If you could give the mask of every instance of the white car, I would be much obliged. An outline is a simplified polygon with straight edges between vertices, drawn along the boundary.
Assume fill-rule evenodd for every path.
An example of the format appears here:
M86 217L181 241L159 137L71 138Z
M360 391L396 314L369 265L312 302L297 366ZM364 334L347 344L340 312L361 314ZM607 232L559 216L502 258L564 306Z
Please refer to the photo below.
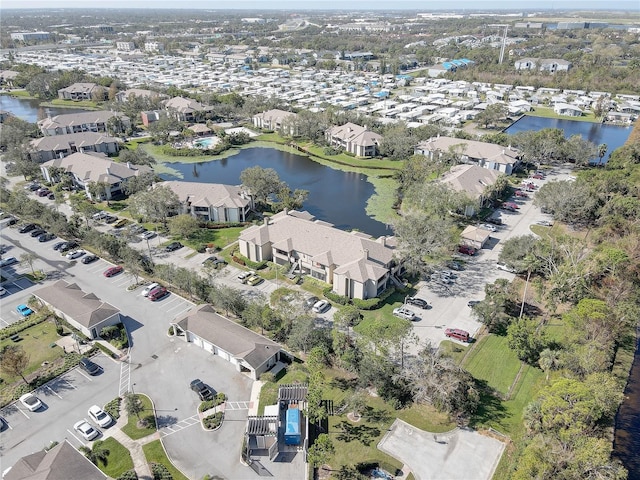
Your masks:
M553 221L545 220L540 220L535 223L538 225L550 227L554 226L553 225Z
M158 283L151 283L144 288L141 293L142 296L147 297L151 291L160 286Z
M140 234L140 238L144 240L148 240L153 238L157 236L156 232L151 231L147 231Z
M80 257L86 254L87 253L83 250L77 250L75 251L69 252L66 256L67 259L75 259Z
M327 300L319 300L313 305L312 310L315 313L322 313L330 309L331 305L330 304Z
M20 402L29 410L33 413L42 407L42 403L34 394L28 393L23 395L19 398Z
M251 270L252 271L246 271L242 272L237 276L238 280L242 283L246 283L250 276L255 275L255 271Z
M415 313L411 310L405 307L398 307L393 310L393 315L397 317L412 321L416 318L416 317Z
M93 439L99 435L99 431L93 427L85 420L82 420L75 423L73 427L78 433L80 433L85 440L89 441Z
M497 232L497 228L493 225L485 223L485 224L480 225L480 228L492 232Z
M107 413L102 410L99 406L93 405L88 409L88 414L93 421L101 427L106 427L110 425L113 420L111 416Z
M497 268L500 270L506 271L511 273L515 273L516 271L514 268L506 264L497 263L496 265L496 269Z

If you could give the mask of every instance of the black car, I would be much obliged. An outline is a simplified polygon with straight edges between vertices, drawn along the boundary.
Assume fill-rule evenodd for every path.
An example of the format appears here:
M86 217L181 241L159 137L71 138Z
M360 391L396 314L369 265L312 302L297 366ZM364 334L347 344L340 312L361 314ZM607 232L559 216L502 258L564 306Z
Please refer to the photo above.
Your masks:
M469 301L468 304L467 304L469 308L473 308L481 302L478 300L473 300Z
M190 382L190 389L197 393L201 401L213 400L213 395L209 387L203 383L200 379L196 379Z
M165 247L165 250L168 252L172 252L179 249L183 247L183 245L179 242L173 242L171 243Z
M110 215L108 215L103 218L103 221L108 224L115 222L118 218L118 217Z
M46 233L47 233L44 229L40 229L36 228L30 233L31 237L38 237Z
M407 297L406 302L408 304L416 306L423 309L428 309L429 305L427 301L423 299L415 297Z
M47 197L50 200L55 200L55 194L52 192L48 194Z
M65 242L65 244L59 248L59 251L62 253L68 252L70 250L77 248L79 245L75 242Z
M59 250L68 243L65 241L60 241L62 242L58 242L52 246L54 250Z
M86 357L82 357L79 362L79 367L86 372L92 376L97 374L100 372L100 368L98 365L87 358Z
M36 227L36 225L32 223L27 223L29 224L22 225L18 230L19 233L26 233L31 231L35 229Z
M225 260L216 256L212 256L205 259L202 263L202 265L210 265L214 267L217 267L222 265L226 265L227 263Z
M55 236L55 235L51 233L45 232L38 237L38 241L41 242L46 242L52 240Z
M501 219L500 218L496 218L490 217L486 219L486 222L491 224L498 225L502 225L503 223Z
M95 255L91 254L83 257L81 261L84 264L88 264L98 260L99 257Z
M15 225L17 223L17 219L13 217L11 217L6 221L7 225Z

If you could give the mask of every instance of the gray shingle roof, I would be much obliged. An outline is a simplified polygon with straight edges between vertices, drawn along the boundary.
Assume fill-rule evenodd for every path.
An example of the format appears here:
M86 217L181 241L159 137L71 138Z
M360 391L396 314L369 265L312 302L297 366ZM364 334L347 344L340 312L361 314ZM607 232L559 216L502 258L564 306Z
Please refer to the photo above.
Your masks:
M371 131L364 127L349 122L341 126L336 126L329 129L329 135L333 138L341 139L340 140L362 146L371 146L379 144L382 140L382 136L376 133Z
M243 360L254 368L258 368L274 355L281 350L280 346L275 342L217 314L212 306L208 304L203 304L187 312L176 318L174 323L178 324L183 331L188 331L204 339L235 357Z
M488 186L493 185L501 173L497 171L488 169L475 165L462 164L454 166L438 180L447 184L456 191L466 192L471 198L476 199L480 197Z
M421 143L417 146L417 150L433 152L448 152L451 147L457 148L459 145L461 154L467 156L472 159L483 159L492 162L503 164L513 164L517 162L520 156L520 153L510 148L495 144L471 140L467 140L458 138L440 136Z
M47 452L41 451L23 457L3 476L3 480L70 480L74 479L91 480L104 480L108 478L81 453L65 440Z
M74 144L78 148L106 143L117 143L118 139L104 134L91 132L77 133L44 137L37 139L31 141L31 146L38 151L49 151L63 149L70 149L70 144Z
M62 114L49 118L44 119L37 122L40 127L48 130L53 128L64 127L75 125L91 124L96 123L107 123L110 118L116 116L124 118L129 118L119 112L106 111L91 111L68 114Z
M119 313L118 309L110 304L101 300L93 293L87 293L81 290L79 286L75 283L71 284L63 280L59 280L53 284L35 291L33 294L44 302L61 311L80 324L89 329L100 324L105 320Z
M245 190L241 187L222 184L176 181L168 181L161 184L169 187L178 197L181 202L189 204L193 206L206 207L215 206L213 207L243 208L250 204L250 199L242 194Z

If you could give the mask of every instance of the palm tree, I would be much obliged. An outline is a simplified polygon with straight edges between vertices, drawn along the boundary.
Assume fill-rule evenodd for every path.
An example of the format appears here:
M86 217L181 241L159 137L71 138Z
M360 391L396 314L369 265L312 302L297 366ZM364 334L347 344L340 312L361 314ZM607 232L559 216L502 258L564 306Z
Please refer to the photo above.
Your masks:
M597 149L599 160L599 165L603 164L602 163L602 160L608 148L608 145L603 143L603 144L598 145Z
M20 256L20 260L27 263L30 267L32 271L32 273L35 277L35 272L33 267L33 263L34 261L37 257L34 253L30 252L26 252Z
M85 456L88 459L96 466L99 460L103 465L107 465L108 458L110 451L102 444L104 443L101 439L94 442L92 449L85 446L80 447L79 449Z
M538 362L540 367L546 374L546 379L548 382L549 376L549 372L557 367L559 363L559 359L558 352L554 350L547 348L540 353L540 357Z

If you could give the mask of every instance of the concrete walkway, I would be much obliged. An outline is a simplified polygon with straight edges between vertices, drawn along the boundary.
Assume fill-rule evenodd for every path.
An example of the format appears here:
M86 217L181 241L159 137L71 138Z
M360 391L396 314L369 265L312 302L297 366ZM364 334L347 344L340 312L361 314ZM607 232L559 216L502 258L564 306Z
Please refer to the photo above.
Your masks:
M258 380L257 380L253 382L251 392L249 408L248 412L248 416L258 416L259 397L261 389L264 383Z
M160 434L156 432L138 440L133 440L121 430L128 423L128 418L125 411L115 424L107 430L103 431L103 436L102 440L112 437L124 446L130 452L134 467L139 480L152 480L153 476L149 465L143 451L142 446L150 442L160 439Z

